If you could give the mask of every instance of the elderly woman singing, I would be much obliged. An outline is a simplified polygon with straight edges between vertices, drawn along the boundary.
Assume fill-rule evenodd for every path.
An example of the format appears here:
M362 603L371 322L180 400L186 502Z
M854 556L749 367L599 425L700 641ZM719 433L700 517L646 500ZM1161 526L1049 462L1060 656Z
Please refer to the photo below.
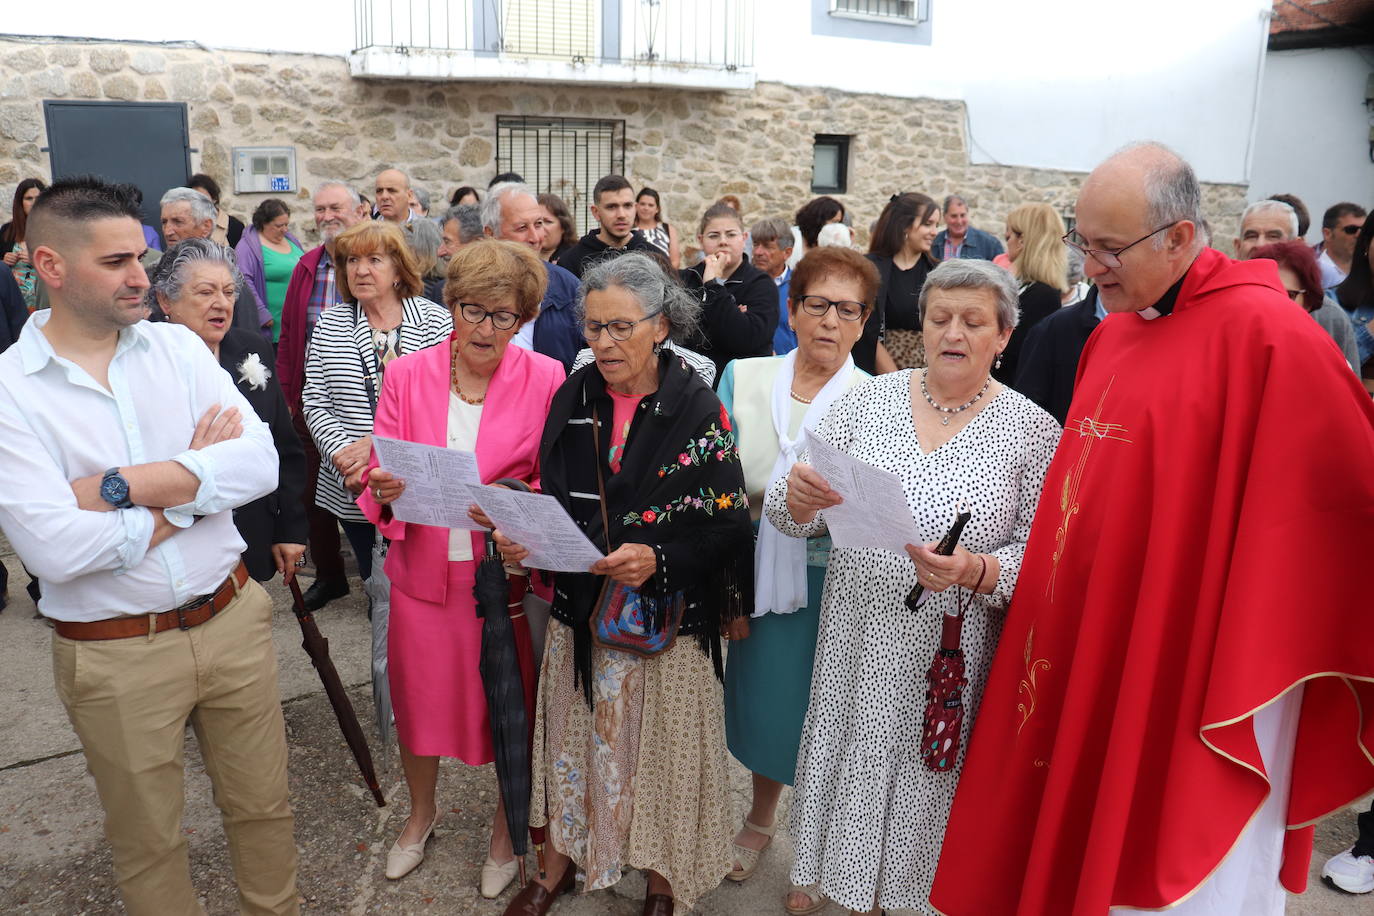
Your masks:
M726 676L726 720L729 751L752 773L752 806L735 841L735 864L728 878L741 883L753 874L775 831L775 810L783 785L792 785L812 675L823 585L830 546L829 538L792 539L763 519L759 525L755 557L755 605L747 639L731 646ZM792 273L787 320L798 344L788 355L737 360L727 365L718 392L735 425L752 513L758 519L768 485L789 471L803 445L805 429L813 430L843 394L871 377L856 367L850 354L871 318L880 278L874 264L856 251L821 245L808 252ZM813 912L821 897L810 888L796 888L785 906L799 912Z
M538 441L553 395L565 379L561 362L510 345L520 326L534 319L547 282L544 267L528 246L495 240L462 248L450 261L444 299L455 317L448 346L431 347L396 360L390 365L373 432L379 436L475 452L484 481L514 478L538 485ZM472 766L490 763L494 757L487 709L478 668L482 623L474 608L473 586L483 536L478 532L408 523L395 519L390 506L405 489L405 481L377 468L375 452L358 506L391 542L385 567L392 584L388 642L389 676L411 808L410 818L388 856L386 877L398 880L419 865L439 814L435 796L439 756L455 757ZM487 898L497 897L517 872L504 815L498 804L487 861L482 868L480 891Z
M962 648L968 665L963 740L977 710L1047 469L1059 437L1059 425L1031 401L994 381L989 374L1017 322L1018 295L1007 272L985 261L953 260L930 271L919 298L929 368L892 372L861 385L835 401L816 434L846 454L899 476L907 499L889 511L909 512L923 544L909 545L901 555L879 548L833 548L822 598L816 660L797 766L790 826L797 850L792 879L797 885L820 885L813 901L788 900L792 912L814 912L823 906L821 894L857 912L903 907L933 914L928 897L963 757L963 741L951 766L931 770L922 758L925 676L941 640L943 617L965 607ZM827 531L824 512L841 499L803 459L769 488L764 514L781 531L796 537L813 537ZM932 549L949 527L960 504L973 514L953 555L941 557ZM913 610L905 600L918 579L931 597Z
M714 392L663 341L692 332L700 306L647 255L631 253L598 265L584 276L580 298L582 332L596 360L573 373L554 398L541 448L542 486L607 554L586 573L558 574L539 687L533 763L532 823L547 823L551 848L546 877L528 885L506 910L507 916L542 916L582 871L589 891L615 884L626 867L649 872L644 914L671 916L676 898L686 910L730 871L730 831L722 707L720 629L752 608L751 536L744 482L730 422ZM593 644L590 621L601 622L603 585L643 612L645 624L682 614L672 645L644 655ZM497 532L496 541L508 561L522 561L529 552Z

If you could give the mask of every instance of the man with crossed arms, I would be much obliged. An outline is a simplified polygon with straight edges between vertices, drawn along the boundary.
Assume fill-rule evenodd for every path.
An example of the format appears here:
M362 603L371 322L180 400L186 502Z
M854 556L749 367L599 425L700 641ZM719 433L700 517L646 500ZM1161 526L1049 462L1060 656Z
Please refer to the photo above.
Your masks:
M231 510L276 489L278 461L269 432L198 337L181 325L146 322L148 278L138 260L147 248L127 186L113 186L93 177L55 181L31 210L28 239L34 266L51 294L51 308L27 323L18 342L0 357L0 526L23 561L45 583L39 611L56 622L52 645L55 685L81 744L103 806L120 894L132 916L191 916L203 913L190 879L186 841L182 835L184 726L193 726L225 825L243 914L298 914L293 817L287 800L286 749L271 631L272 602L239 561L244 544L235 530Z

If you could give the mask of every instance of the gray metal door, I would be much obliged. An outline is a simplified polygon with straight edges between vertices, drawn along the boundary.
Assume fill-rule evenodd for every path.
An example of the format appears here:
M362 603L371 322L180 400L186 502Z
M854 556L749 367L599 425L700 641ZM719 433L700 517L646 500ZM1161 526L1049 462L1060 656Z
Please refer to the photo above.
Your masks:
M108 180L135 184L143 192L143 221L151 227L160 227L159 198L169 188L185 185L191 176L186 104L171 102L46 101L44 107L52 176L56 178L95 173Z
M594 185L604 175L624 173L626 121L617 120L497 115L496 171L519 173L536 192L557 194L568 206L580 235L592 228L588 206Z

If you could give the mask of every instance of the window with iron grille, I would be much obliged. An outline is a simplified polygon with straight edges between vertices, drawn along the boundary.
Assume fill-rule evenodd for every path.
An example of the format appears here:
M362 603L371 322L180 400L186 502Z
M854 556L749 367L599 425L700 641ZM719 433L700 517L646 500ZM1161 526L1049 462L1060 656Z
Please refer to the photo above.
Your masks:
M625 173L625 120L618 120L498 115L496 123L496 169L498 173L512 171L521 175L537 192L555 194L565 201L581 235L589 231L591 192L596 182L605 175Z
M820 194L845 193L847 188L848 157L850 137L845 135L817 134L815 138L813 152L813 169L812 192Z
M906 23L915 24L925 20L925 0L831 0L831 14L835 15L877 20L885 22Z

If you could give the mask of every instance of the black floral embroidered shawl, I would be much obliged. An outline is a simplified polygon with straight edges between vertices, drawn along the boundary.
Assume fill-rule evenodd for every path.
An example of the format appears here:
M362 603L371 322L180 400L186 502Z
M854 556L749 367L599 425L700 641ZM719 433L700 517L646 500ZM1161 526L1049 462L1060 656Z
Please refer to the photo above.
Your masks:
M656 574L640 588L641 599L652 609L682 591L686 606L679 636L694 635L722 677L720 630L723 621L747 614L753 606L752 530L734 432L718 397L677 355L665 350L659 357L660 389L641 401L631 425L618 473L612 474L607 464L613 406L595 363L574 372L554 396L541 445L541 479L544 492L556 497L599 548L606 548L594 460L599 462L605 485L611 550L626 542L651 545L657 558ZM573 628L577 676L590 702L590 617L605 577L560 573L555 576L554 618ZM593 436L593 416L601 419L599 454Z

